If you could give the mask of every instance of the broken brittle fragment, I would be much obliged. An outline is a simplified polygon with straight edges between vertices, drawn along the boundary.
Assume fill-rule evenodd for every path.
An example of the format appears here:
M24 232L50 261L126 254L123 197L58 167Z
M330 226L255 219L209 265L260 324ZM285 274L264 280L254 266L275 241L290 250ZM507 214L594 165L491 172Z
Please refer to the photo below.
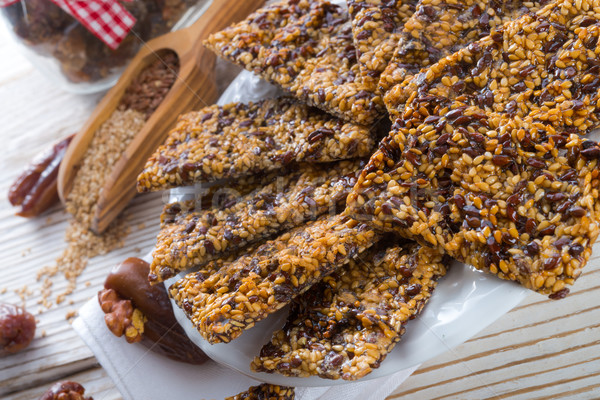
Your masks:
M505 23L513 20L524 14L537 11L550 0L529 1L517 0L496 1L492 0L468 0L464 1L446 0L420 0L415 12L406 22L397 42L394 54L381 77L379 84L379 90L384 93L407 77L417 73L422 69L431 66L441 59L448 56L500 28Z
M294 229L266 242L247 254L231 262L225 263L220 269L209 276L192 272L172 285L169 290L171 296L192 322L203 337L211 343L226 343L240 336L244 330L252 328L256 323L285 306L324 277L344 265L378 241L380 237L365 225L340 214L331 216L324 216L311 223Z
M330 379L356 380L372 372L395 346L404 332L406 322L419 314L429 299L440 277L445 275L449 260L440 251L408 242L393 246L388 242L380 242L353 260L345 267L326 277L308 291L294 300L291 311L285 326L274 333L271 341L262 348L260 356L255 358L251 366L256 371L275 372L288 376L306 377L315 375Z
M194 201L177 202L167 205L162 216L162 226L157 238L157 245L153 252L150 280L154 282L170 278L180 271L203 265L212 260L236 254L250 244L255 243L314 219L326 212L335 213L337 208L345 208L345 199L354 185L364 163L363 161L344 161L325 165L305 165L290 174L277 178L274 182L231 202L227 207L196 210Z
M294 388L264 383L257 386L252 386L246 391L230 397L225 398L225 400L295 400L295 392Z
M299 162L329 162L370 156L375 144L374 137L369 128L342 121L315 108L299 103L289 97L262 101L255 103L234 103L223 106L215 105L181 116L164 144L157 149L138 178L138 191L143 192L160 190L203 182L212 182L225 179L230 180L278 170Z
M405 24L412 17L419 0L347 0L348 6L352 21L354 43L357 51L358 62L360 69L360 80L372 90L375 91L379 82L381 74L386 68L393 56Z
M220 32L211 35L205 44L218 55L247 69L282 88L303 102L317 107L340 118L367 126L371 125L385 114L381 97L356 77L361 75L353 40L350 16L344 8L323 0L283 0L266 6L252 14L245 20Z

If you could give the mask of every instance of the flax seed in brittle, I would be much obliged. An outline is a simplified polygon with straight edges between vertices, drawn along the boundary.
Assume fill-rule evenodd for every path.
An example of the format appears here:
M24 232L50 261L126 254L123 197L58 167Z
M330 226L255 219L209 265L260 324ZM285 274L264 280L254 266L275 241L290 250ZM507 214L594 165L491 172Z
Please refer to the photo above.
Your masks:
M321 218L305 226L297 228L261 245L255 250L224 266L209 277L190 273L170 287L170 295L183 310L204 338L211 343L230 342L259 321L288 304L297 296L303 293L324 277L345 264L378 241L379 237L364 225L343 215L335 215Z
M347 11L341 7L322 0L284 0L267 6L250 15L247 19L223 31L212 35L206 42L207 46L221 56L278 85L304 102L322 109L341 118L365 125L371 125L385 114L382 99L357 78L361 72L356 59L356 50L353 42L351 21Z
M254 359L251 367L257 371L275 372L288 376L318 376L330 379L356 380L372 372L393 348L405 330L406 322L419 314L429 299L438 279L445 274L447 259L437 250L415 244L390 245L380 242L343 268L328 276L308 291L294 300L291 313L284 328L274 333L270 343L263 347L259 356Z
M337 208L345 206L345 200L364 164L362 161L345 161L325 166L316 164L306 166L240 198L220 209L213 208L196 210L194 202L180 202L167 205L161 219L162 225L153 254L151 281L160 281L174 276L178 271L182 271L205 264L211 260L236 253L251 243L255 243L279 233L298 226L327 212L335 213Z
M369 156L374 146L374 139L369 129L364 127L342 121L319 110L299 103L290 98L280 98L245 104L235 103L224 106L211 106L199 111L186 114L181 117L165 142L148 161L138 180L138 190L144 192L225 179L234 179L281 169L295 162L328 162Z

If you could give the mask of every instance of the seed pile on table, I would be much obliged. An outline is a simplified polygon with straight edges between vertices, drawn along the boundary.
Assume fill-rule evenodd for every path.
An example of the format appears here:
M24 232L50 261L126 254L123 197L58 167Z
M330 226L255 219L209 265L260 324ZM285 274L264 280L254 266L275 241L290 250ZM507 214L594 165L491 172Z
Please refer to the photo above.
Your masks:
M504 25L502 29L447 58L399 85L407 100L388 138L384 139L364 170L349 200L349 213L356 218L366 218L371 225L442 248L455 258L553 297L564 297L588 260L599 230L600 204L598 198L600 146L581 136L598 125L597 105L599 84L597 56L600 14L596 14L588 0L573 5L566 0L545 6L537 15L527 15Z
M65 239L67 247L56 260L56 265L43 267L38 273L38 280L42 280L42 304L49 308L51 304L48 298L51 293L52 277L61 272L68 281L66 291L58 295L57 302L62 302L67 294L72 293L76 286L76 281L86 267L89 259L122 246L124 237L130 232L123 218L118 219L101 234L96 234L90 230L103 186L110 172L136 134L140 131L152 113L164 98L174 81L179 68L179 62L174 52L159 54L159 58L144 70L135 78L127 89L118 107L95 132L74 180L72 189L66 200L66 210L75 217L69 223Z
M402 336L408 321L420 313L453 258L556 299L565 297L586 264L600 229L600 145L584 136L599 125L600 53L600 0L509 1L349 0L349 11L323 0L284 0L260 9L242 22L211 36L205 44L219 55L282 87L294 97L212 107L182 117L165 145L157 151L138 180L138 190L148 191L215 181L234 185L241 179L259 179L267 172L278 178L237 199L227 196L224 204L205 207L188 200L165 206L150 281L159 281L185 270L185 274L171 286L168 293L209 343L228 343L280 308L292 304L288 320L252 362L252 369L292 376L318 376L331 379L357 380L376 369ZM376 139L376 120L389 116L392 121L390 133L362 169Z
M295 400L295 392L294 388L268 384L259 384L261 385L251 387L246 391L238 394L234 396L225 398L225 400Z
M249 254L244 255L207 278L190 273L171 286L170 291L172 297L185 312L205 339L211 343L226 343L236 338L259 321L288 304L295 297L303 293L322 278L345 264L378 241L379 236L362 224L343 215L324 216L314 222L285 233L273 240L268 241Z
M321 111L297 102L289 97L246 104L234 103L223 106L214 105L197 112L188 113L180 117L176 126L170 133L166 141L148 161L138 180L138 191L162 190L171 187L190 185L197 182L237 178L283 168L294 162L310 161L315 162L324 162L370 156L375 144L369 129L355 124L344 122Z
M353 41L351 21L346 10L341 7L322 0L281 1L259 10L242 22L212 36L206 41L206 45L222 57L235 63L281 87L304 102L322 109L338 117L366 125L371 124L384 115L382 99L356 78L360 73Z
M392 245L385 242L380 242L343 268L328 276L301 296L296 298L285 326L273 334L271 341L262 348L260 355L251 363L255 371L278 372L287 376L309 376L316 375L326 378L352 380L359 379L377 367L400 339L405 330L405 323L419 314L428 300L439 279L446 271L444 255L436 250L414 244Z
M494 30L524 14L536 11L549 0L532 1L512 0L497 1L493 0L468 0L464 1L444 0L420 0L416 12L406 22L393 56L384 72L381 76L380 89L385 92L408 76L418 73L420 69L431 65L443 58L452 54L480 38L488 35Z
M200 266L211 260L230 254L234 254L248 245L300 225L328 211L336 212L336 207L345 205L345 199L355 183L364 162L345 161L324 167L316 165L294 172L239 199L235 204L221 210L211 209L196 211L193 202L174 203L166 206L161 219L162 225L153 254L151 281L168 279L179 271L183 271L195 266Z

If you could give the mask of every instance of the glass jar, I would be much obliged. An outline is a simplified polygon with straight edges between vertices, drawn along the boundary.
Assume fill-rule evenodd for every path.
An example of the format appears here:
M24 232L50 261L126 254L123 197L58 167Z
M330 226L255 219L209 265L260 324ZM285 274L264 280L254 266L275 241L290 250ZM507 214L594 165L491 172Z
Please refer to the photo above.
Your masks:
M137 0L121 3L137 21L132 29L115 50L109 47L72 16L49 0L22 0L0 9L0 14L8 24L10 30L21 45L24 54L40 71L66 90L77 93L91 93L103 91L114 85L126 65L135 55L143 43L148 40L188 24L191 16L208 1L204 0Z

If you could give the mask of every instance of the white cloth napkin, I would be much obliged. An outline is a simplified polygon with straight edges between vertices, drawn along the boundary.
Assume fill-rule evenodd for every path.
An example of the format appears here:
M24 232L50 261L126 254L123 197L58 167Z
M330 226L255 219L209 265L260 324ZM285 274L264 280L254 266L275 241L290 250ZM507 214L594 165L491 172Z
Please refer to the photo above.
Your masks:
M104 322L104 315L94 297L79 310L79 317L73 322L73 327L92 351L102 366L113 380L125 400L163 400L167 399L188 400L217 400L240 393L260 383L235 371L211 361L199 366L192 366L174 361L150 351L141 344L129 344L122 338L115 337L107 328ZM328 387L296 388L296 398L300 400L350 400L354 399L367 400L383 400L412 374L417 366L382 378Z

